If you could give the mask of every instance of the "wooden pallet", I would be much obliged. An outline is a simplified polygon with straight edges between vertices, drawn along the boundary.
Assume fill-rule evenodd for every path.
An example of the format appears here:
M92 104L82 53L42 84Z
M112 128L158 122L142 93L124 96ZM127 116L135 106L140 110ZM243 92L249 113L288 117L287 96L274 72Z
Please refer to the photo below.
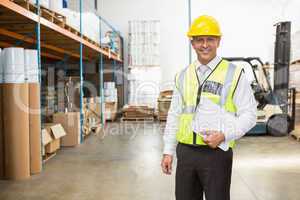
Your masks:
M53 23L58 25L62 27L64 27L66 23L66 17L55 12L45 8L41 8L41 17L42 17Z
M121 120L121 122L126 121L131 121L135 122L142 121L146 121L153 122L154 121L154 117L140 117L136 118L132 117L122 117Z
M69 24L65 24L62 28L63 28L76 35L80 37L81 36L79 31L78 31L74 28L73 27L68 25Z
M300 132L299 131L295 131L295 130L291 132L290 135L298 141L300 141Z
M49 21L66 30L80 37L81 36L80 31L67 24L66 23L66 18L65 16L58 13L42 6L40 6L40 16ZM38 7L34 4L31 3L27 0L9 0L15 3L29 11L34 12L32 13L37 13L38 9ZM83 39L96 46L100 48L100 44L99 44L91 39L85 35L83 35Z
M117 118L116 116L114 117L113 117L109 119L105 119L105 121L110 122L115 122Z
M41 17L42 17L56 24L60 24L60 26L64 26L64 25L66 22L66 18L65 16L58 13L42 6L40 6ZM34 4L33 4L27 0L10 0L13 2L24 8L29 11L36 13L37 13L38 9L38 6Z
M291 63L292 65L296 64L300 64L300 60L297 60Z
M158 116L158 120L161 121L166 121L167 120L167 116Z

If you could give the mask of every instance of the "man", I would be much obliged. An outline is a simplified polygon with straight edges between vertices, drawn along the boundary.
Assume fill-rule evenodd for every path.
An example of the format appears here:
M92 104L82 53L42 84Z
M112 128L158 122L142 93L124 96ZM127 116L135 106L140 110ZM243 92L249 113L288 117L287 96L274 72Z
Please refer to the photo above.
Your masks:
M220 45L221 35L219 24L213 17L204 15L196 19L191 26L187 34L196 53L198 59L189 66L176 75L175 84L172 100L168 116L164 137L164 150L161 164L164 174L171 174L173 158L176 148L177 158L176 181L175 195L177 200L202 200L204 193L206 200L230 200L230 194L231 175L232 167L232 149L234 146L234 141L241 137L255 125L256 121L256 102L251 88L242 69L217 56L217 49ZM232 115L231 124L225 124L225 126L233 125L233 130L225 131L210 129L199 131L201 116L205 116L202 108L208 108L216 106L223 110L225 118ZM216 111L215 118L221 117Z

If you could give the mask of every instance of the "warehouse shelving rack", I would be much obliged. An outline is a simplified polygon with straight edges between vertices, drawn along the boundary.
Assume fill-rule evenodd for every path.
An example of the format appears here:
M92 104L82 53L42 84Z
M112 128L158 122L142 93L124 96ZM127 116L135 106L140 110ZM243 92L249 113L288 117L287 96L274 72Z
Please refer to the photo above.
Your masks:
M41 6L39 0L37 0L35 5L29 3L28 0L0 0L0 48L13 47L36 48L38 52L38 60L40 72L40 84L41 82L41 61L44 59L48 59L56 61L64 60L67 56L69 61L80 62L80 98L81 132L81 143L83 140L82 126L83 120L82 108L83 98L83 71L84 67L83 61L97 61L99 64L99 73L100 85L99 92L101 96L101 102L104 103L103 92L103 65L106 63L112 63L114 69L116 64L123 65L122 57L123 53L121 50L119 55L106 48L103 48L97 43L82 34L82 12L83 0L80 0L80 29L79 31L66 24L64 16L60 15ZM121 37L121 36L103 17L98 16L102 21ZM103 117L103 104L101 113L102 123L104 122ZM101 27L100 29L100 40L101 38Z

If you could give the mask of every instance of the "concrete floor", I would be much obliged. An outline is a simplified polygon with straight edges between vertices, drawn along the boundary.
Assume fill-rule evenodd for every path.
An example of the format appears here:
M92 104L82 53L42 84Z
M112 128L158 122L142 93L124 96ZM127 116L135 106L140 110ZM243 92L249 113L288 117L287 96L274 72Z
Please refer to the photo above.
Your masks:
M46 164L43 173L33 177L27 181L14 182L10 181L0 181L0 200L6 200L100 200L104 199L111 200L174 200L174 174L170 176L163 175L160 168L162 145L162 134L160 124L150 124L146 125L140 124L130 125L123 127L117 124L110 124L110 133L105 136L90 136L83 145L77 148L64 149L55 157ZM234 165L232 181L232 200L300 200L300 143L289 137L278 138L265 136L259 137L245 137L238 142L238 146L234 150Z

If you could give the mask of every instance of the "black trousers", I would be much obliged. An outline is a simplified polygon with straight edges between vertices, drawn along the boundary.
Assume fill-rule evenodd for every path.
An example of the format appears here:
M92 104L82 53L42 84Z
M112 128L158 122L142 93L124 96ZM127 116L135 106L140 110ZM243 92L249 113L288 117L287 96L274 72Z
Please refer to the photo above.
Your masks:
M213 149L207 146L193 146L179 143L176 150L177 156L176 183L175 192L176 200L203 200L203 192L206 200L230 200L230 190L232 166L232 160L233 154L231 148L226 152L218 148L217 149Z

